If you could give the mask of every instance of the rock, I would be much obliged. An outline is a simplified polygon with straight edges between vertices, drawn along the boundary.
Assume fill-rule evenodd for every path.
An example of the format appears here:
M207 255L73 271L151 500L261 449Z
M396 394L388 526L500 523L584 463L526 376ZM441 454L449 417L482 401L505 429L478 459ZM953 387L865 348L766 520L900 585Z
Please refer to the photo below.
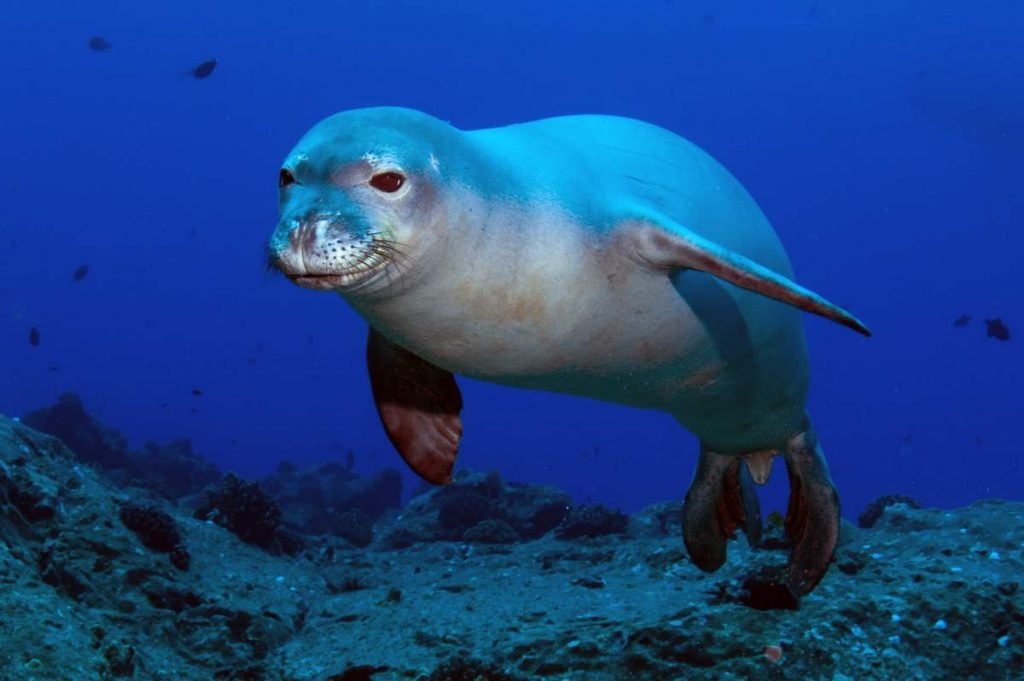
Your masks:
M509 544L521 541L520 535L506 521L495 519L489 519L478 523L463 532L462 540L466 542L492 544Z
M168 553L171 564L180 570L188 571L191 560L190 554L182 542L182 538L175 521L170 515L152 506L142 506L129 503L120 508L119 516L124 526L133 531L144 546L159 552Z
M450 485L441 489L434 498L438 504L438 521L443 531L443 539L455 541L461 540L466 530L484 521L490 520L505 522L506 516L503 506L498 498L482 492L473 486L463 485Z
M915 509L899 504L888 506L871 531L848 527L833 567L797 610L760 611L790 607L778 589L786 553L751 549L742 538L728 543L728 559L714 575L703 574L689 561L680 537L662 535L674 515L671 505L630 519L630 534L563 542L549 531L537 539L492 546L467 541L519 531L516 510L522 499L557 500L558 495L504 482L496 475L460 474L454 484L496 504L488 508L507 519L488 517L465 529L459 542L443 541L438 488L416 497L393 519L381 516L369 551L329 535L313 540L299 557L286 557L234 539L223 527L184 514L182 507L115 486L113 478L83 465L56 439L0 416L0 612L5 613L0 678L121 678L322 681L326 679L586 679L590 681L753 678L808 679L1017 678L1023 663L1024 503L985 499L959 509ZM150 550L118 517L127 504L160 510L187 540L192 563L188 572L172 567L173 554ZM621 513L584 507L586 515L612 517L610 525L622 525ZM283 548L286 529L280 522L274 540ZM401 550L380 552L387 541L408 546ZM38 507L53 507L36 520L26 518Z
M339 517L350 511L358 511L372 523L389 510L398 508L401 500L401 475L392 468L364 478L357 476L348 468L334 461L306 469L299 469L286 461L273 475L263 480L260 484L274 499L281 509L282 522L305 535L335 534Z
M196 492L219 481L221 473L201 455L194 452L188 439L177 440L163 446L148 441L141 452L128 451L126 438L118 431L105 425L87 413L80 398L75 393L64 393L55 405L30 412L23 417L22 422L34 429L57 437L72 450L79 461L97 465L121 485L131 484L151 489L167 499L174 500Z
M369 516L361 510L351 509L335 515L331 527L331 533L346 540L356 547L365 547L373 542L373 523Z
M327 681L374 681L374 674L383 673L389 671L390 667L383 665L378 666L370 665L354 665L337 674L333 674L327 678Z
M120 511L119 516L123 524L137 535L143 545L159 552L168 553L180 545L182 540L176 524L168 514L152 506L141 506L134 504L125 504Z
M272 551L280 549L277 534L281 521L281 511L275 501L256 483L242 480L230 472L225 477L219 487L207 493L207 500L195 513L195 517L204 520L211 520L237 535L243 541Z
M217 484L222 478L220 471L200 454L193 451L191 441L187 439L179 439L164 445L153 442L146 442L141 452L130 454L130 473L141 485L153 489L166 498L174 500L196 493L211 485Z
M507 522L524 539L536 539L542 537L560 524L567 515L572 504L571 499L564 491L548 486L526 484L510 482L504 489L501 497Z
M476 659L457 657L449 660L440 665L427 677L427 681L477 681L483 679L489 681L520 681L521 677L517 677L507 673L496 666Z
M395 469L387 469L366 477L354 477L346 484L332 485L325 490L326 503L337 511L358 509L375 521L388 510L399 508L401 504L402 484L401 474Z
M37 410L24 415L20 421L26 425L38 431L53 435L65 443L81 461L95 464L107 469L124 468L128 463L127 439L120 432L105 426L87 413L81 400L76 394L68 392L61 395L55 405Z
M631 537L646 538L669 537L682 537L682 531L681 522L683 505L681 501L669 501L650 505L633 514L630 518L629 525L629 533Z
M573 539L583 537L596 537L614 534L625 534L630 520L627 515L616 509L609 509L601 505L583 505L572 509L556 530L555 536L560 539Z
M53 500L36 485L21 467L14 467L7 470L0 468L0 498L10 503L24 521L35 523L52 520L56 512Z
M905 495L893 494L887 494L879 497L872 501L858 517L858 527L866 529L872 528L882 516L887 507L897 503L902 504L915 509L921 508L921 505L914 499Z
M417 542L430 541L479 541L485 532L498 531L503 544L514 536L520 541L537 539L549 532L563 520L571 503L570 497L562 491L549 487L504 482L497 472L482 474L462 468L452 483L426 491L414 497L393 524L384 533L380 548L389 549L405 548ZM470 537L465 537L468 530L489 521Z

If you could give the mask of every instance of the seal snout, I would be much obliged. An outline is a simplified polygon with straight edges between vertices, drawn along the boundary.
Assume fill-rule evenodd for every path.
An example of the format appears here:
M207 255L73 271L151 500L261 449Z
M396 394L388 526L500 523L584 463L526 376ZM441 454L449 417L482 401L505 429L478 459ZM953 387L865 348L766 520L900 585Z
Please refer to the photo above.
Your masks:
M383 270L388 261L372 235L361 236L352 233L341 216L326 214L313 214L301 219L283 220L270 246L272 263L293 282L303 287L321 290L347 288L363 284Z

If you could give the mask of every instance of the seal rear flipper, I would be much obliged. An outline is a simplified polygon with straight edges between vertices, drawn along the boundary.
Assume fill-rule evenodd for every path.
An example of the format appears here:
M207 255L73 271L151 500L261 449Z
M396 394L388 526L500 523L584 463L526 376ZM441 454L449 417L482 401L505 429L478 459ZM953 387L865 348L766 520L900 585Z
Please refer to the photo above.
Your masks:
M460 391L452 373L435 366L402 347L393 343L371 328L366 349L371 387L380 419L390 440L410 467L429 483L442 484L450 482L462 434L461 418L462 400Z
M852 314L783 276L743 256L697 234L673 221L661 218L644 218L627 222L627 228L632 252L650 266L667 270L685 268L702 271L735 285L831 320L867 336L871 335L870 330Z
M726 541L735 538L735 529L743 529L751 545L759 544L761 531L760 509L753 481L738 456L717 454L702 448L697 469L684 503L682 524L685 544L692 561L703 571L714 572L724 563L726 556Z
M840 511L838 494L830 478L828 468L814 432L809 430L792 438L786 445L785 458L790 484L790 498L785 525L786 533L791 546L788 585L793 594L799 597L813 590L826 573L838 543L840 524Z

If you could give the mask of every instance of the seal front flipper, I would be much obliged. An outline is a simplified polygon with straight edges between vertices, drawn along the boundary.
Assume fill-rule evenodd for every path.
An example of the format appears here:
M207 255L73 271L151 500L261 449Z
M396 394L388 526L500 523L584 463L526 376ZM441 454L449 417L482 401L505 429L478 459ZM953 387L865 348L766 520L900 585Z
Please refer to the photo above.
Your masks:
M759 504L754 488L754 482L739 456L717 454L702 447L697 469L684 503L682 524L685 544L692 561L703 571L714 572L725 562L727 540L735 538L735 530L742 527L752 547L760 542L761 524Z
M803 310L822 316L867 336L871 335L870 330L853 315L811 291L739 254L701 236L673 221L658 217L646 217L625 222L630 248L635 255L652 267L668 270L686 268L702 271L742 288L753 291Z
M450 481L462 433L460 413L462 408L461 393L452 374L431 364L404 348L390 341L371 328L366 349L371 387L380 419L390 440L410 467L428 482L441 485Z
M784 453L790 484L790 499L785 522L786 533L791 546L788 585L793 594L799 597L811 591L823 577L833 557L838 542L840 523L840 511L838 494L830 478L828 468L814 432L809 429L788 440Z

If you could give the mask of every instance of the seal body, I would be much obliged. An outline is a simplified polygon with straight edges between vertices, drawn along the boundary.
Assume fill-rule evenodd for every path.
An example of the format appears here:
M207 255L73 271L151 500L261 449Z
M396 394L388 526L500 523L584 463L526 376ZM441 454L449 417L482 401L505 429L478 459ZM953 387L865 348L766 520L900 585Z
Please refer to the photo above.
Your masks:
M641 204L679 223L699 225L706 236L788 277L791 267L776 235L751 197L723 167L684 139L642 122L613 117L579 116L466 134L466 141L479 159L469 186L489 188L485 196L458 183L444 190L447 236L444 251L430 267L435 274L409 294L352 301L375 329L426 359L457 374L510 385L566 393L669 412L704 441L721 451L742 452L780 441L800 428L807 388L807 364L799 312L785 304L718 281L711 274L690 270L667 276L663 270L639 266L617 230Z
M729 172L695 145L664 129L631 119L591 115L562 117L466 133L428 115L406 109L378 108L336 114L314 127L288 156L281 172L281 220L269 244L271 261L300 286L340 292L371 326L368 360L375 397L387 433L411 466L430 481L447 482L461 436L460 399L453 373L512 386L571 394L669 413L701 439L702 463L687 502L693 533L715 523L705 539L686 540L702 567L713 570L736 526L756 536L760 519L745 480L765 481L775 452L808 451L806 469L834 493L805 412L808 366L799 310L811 311L867 334L860 321L792 281L791 267L778 237L753 199ZM820 512L838 517L838 502ZM734 519L731 527L711 516Z

